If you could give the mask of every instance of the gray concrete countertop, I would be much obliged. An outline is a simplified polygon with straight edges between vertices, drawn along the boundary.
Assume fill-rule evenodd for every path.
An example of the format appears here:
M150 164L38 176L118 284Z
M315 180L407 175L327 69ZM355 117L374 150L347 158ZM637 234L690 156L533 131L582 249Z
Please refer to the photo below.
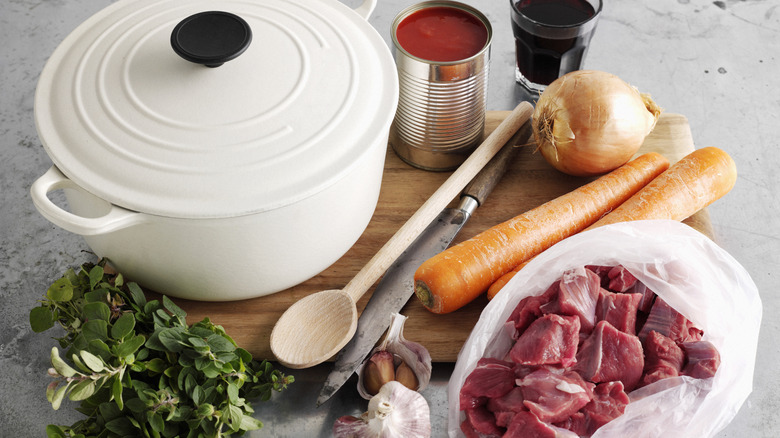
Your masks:
M780 300L774 283L780 254L780 210L775 187L779 187L777 140L780 136L780 2L776 0L659 0L607 0L584 67L612 72L651 95L666 111L684 114L689 119L696 147L717 146L729 152L736 162L740 177L732 192L709 208L717 242L747 269L760 290L764 311L757 355L753 392L731 423L717 437L775 437L780 435L780 384L778 348ZM55 343L49 334L34 334L29 327L28 312L51 283L67 269L88 260L82 238L53 226L35 210L28 194L31 183L52 165L37 136L33 118L33 97L39 72L59 42L81 22L108 4L112 0L3 0L0 4L0 236L0 408L0 437L41 437L48 423L70 424L79 418L71 403L54 412L45 397L49 351ZM259 408L256 416L266 423L265 429L250 436L327 436L336 416L361 413L366 404L351 395L343 395L319 411L292 400L313 399L328 369L319 367L294 373L298 379L295 388ZM513 80L514 51L507 0L466 0L489 16L494 29L488 105L491 110L509 110L526 97ZM432 410L433 436L443 436L446 425L446 377L451 365L438 366L433 385L425 393ZM413 2L406 0L381 0L370 21L389 43L390 23L396 13ZM343 1L354 6L358 0Z

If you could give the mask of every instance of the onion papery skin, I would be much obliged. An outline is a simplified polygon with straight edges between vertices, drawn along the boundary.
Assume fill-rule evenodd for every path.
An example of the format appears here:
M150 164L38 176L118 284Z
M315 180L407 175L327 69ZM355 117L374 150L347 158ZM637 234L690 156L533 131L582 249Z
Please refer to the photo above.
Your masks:
M643 93L613 74L591 70L579 70L567 74L554 81L545 89L536 105L533 117L533 130L538 149L549 163L561 172L576 176L595 176L609 172L626 163L635 155L647 136L654 128L662 110L647 94Z

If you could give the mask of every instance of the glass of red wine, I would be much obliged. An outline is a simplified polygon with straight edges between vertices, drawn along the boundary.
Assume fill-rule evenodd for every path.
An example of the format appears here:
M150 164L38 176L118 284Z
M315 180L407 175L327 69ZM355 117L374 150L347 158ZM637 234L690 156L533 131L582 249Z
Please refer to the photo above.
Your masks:
M580 69L585 56L602 8L602 0L510 0L512 21L516 50L516 67L515 71L516 81L530 91L540 93L553 81L564 74Z

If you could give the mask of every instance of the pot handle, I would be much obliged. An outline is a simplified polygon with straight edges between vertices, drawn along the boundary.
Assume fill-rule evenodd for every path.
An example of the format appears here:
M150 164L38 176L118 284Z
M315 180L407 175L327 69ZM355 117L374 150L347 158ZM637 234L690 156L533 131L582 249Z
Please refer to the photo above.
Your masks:
M377 4L377 0L364 0L362 4L353 10L358 13L363 19L368 20L371 14L375 8Z
M80 186L65 176L56 166L52 166L47 172L35 181L31 187L30 192L34 205L45 218L56 225L68 231L84 236L91 236L104 234L144 222L144 214L128 210L109 203L105 200L108 210L104 215L97 217L85 217L74 214L61 208L49 199L48 193L60 189L73 189L85 192Z

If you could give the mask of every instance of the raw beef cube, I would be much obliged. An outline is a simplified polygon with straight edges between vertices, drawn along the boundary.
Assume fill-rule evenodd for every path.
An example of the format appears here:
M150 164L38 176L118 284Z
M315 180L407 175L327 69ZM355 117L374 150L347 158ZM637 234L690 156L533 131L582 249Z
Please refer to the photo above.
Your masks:
M468 416L467 415L465 419L460 426L461 430L466 437L467 438L498 438L502 436L502 434L485 435L477 431L473 425L472 425Z
M582 267L570 270L564 273L560 282L557 299L546 304L541 309L543 313L554 313L572 316L577 316L580 320L580 329L587 334L592 330L596 322L595 314L600 288L600 279L595 273L588 269Z
M619 292L625 292L631 288L637 281L636 277L625 268L622 266L614 266L608 273L609 282L607 287L610 291Z
M489 401L488 397L482 396L477 397L464 393L462 390L459 395L459 404L460 410L464 410L484 405Z
M585 268L590 270L599 276L600 280L601 280L600 285L601 287L606 288L608 287L610 279L608 275L610 270L612 270L613 266L588 265L586 264Z
M671 339L655 331L651 331L648 335L644 343L645 355L645 362L644 375L642 381L642 386L647 385L668 377L674 377L679 375L685 360L685 355L682 349Z
M518 412L527 409L523 403L522 387L515 387L507 393L502 396L489 399L486 406L488 410L494 413L503 412Z
M638 293L643 294L638 306L638 311L646 313L650 312L656 296L654 292L647 287L644 283L637 281L631 289L627 292L634 293Z
M654 303L647 319L639 333L639 337L643 342L651 331L656 331L670 338L675 342L680 343L691 341L697 341L701 339L702 331L694 326L691 322L661 299L657 298Z
M714 376L720 364L720 356L718 351L714 345L707 341L697 341L693 342L687 342L680 345L685 352L687 359L687 363L682 371L682 374L688 376L696 378L708 378Z
M466 418L473 429L483 437L493 436L500 437L504 431L500 429L496 423L496 419L493 413L487 410L484 406L482 406L475 408L466 410Z
M482 358L478 362L475 368L466 379L461 390L461 401L464 396L476 398L483 397L499 397L510 391L515 385L515 381L514 364L491 358ZM465 407L461 405L461 410Z
M556 430L551 426L541 421L533 414L527 411L523 411L514 415L503 438L558 438Z
M554 314L549 314L536 319L523 333L518 339L510 351L510 356L514 362L524 365L538 365L559 364L564 367L570 366L576 362L576 354L579 341L579 333L580 327L578 318L573 316L562 316Z
M589 436L588 419L582 410L573 414L568 418L561 422L554 423L554 426L571 431L579 437L582 436Z
M596 317L597 321L605 320L621 331L631 334L636 334L636 323L637 311L642 295L634 293L617 293L611 292L605 289L601 289L598 304L596 310Z
M523 403L522 388L518 387L515 387L508 393L500 397L489 399L485 407L494 414L496 419L496 424L500 427L507 428L514 414L527 409Z
M521 388L525 406L542 421L551 423L563 421L586 405L592 399L593 383L585 382L580 375L572 371L566 371L562 374L554 373L547 369L541 369L528 375L518 384Z
M619 331L609 323L605 321L599 321L593 332L584 342L577 353L575 369L587 380L597 383L616 381L622 381L626 391L634 389L641 378L644 364L642 346L638 337Z
M553 300L558 295L558 288L560 281L555 281L541 296L531 296L523 298L517 305L508 319L508 322L512 322L515 330L514 334L510 333L513 339L517 339L527 328L533 321L542 315L540 307Z
M613 382L602 383L596 386L593 393L593 399L584 407L582 411L587 419L587 428L586 433L580 433L580 435L590 436L599 428L610 421L620 416L624 413L626 406L630 401L621 382L617 381Z

